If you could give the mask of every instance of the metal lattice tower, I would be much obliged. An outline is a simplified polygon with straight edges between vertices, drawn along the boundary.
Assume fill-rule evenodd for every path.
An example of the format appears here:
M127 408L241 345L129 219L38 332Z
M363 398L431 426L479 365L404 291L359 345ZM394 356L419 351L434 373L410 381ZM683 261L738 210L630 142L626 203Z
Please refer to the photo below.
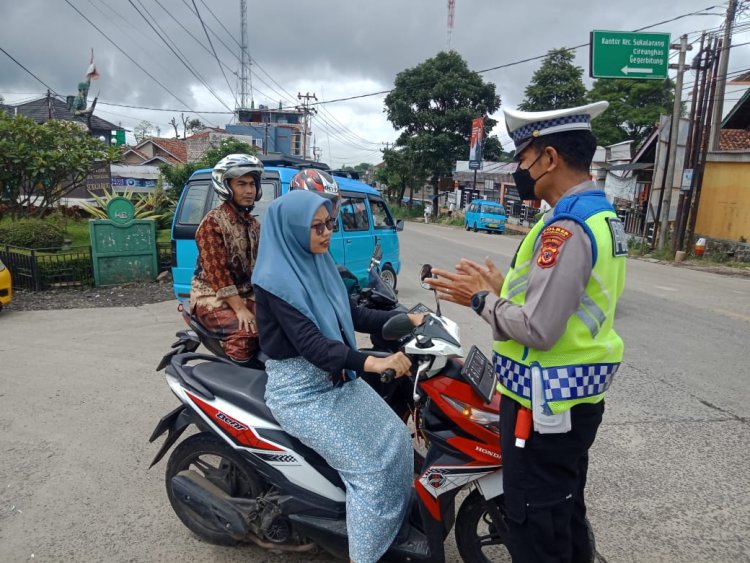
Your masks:
M452 33L454 24L455 4L455 0L448 0L447 30L447 39L446 37L447 50L450 51L452 42Z
M250 76L250 58L248 54L247 35L247 4L246 0L240 0L241 18L241 57L240 80L240 106L242 110L248 108L248 84L250 84L249 89L250 98L252 101L252 86Z

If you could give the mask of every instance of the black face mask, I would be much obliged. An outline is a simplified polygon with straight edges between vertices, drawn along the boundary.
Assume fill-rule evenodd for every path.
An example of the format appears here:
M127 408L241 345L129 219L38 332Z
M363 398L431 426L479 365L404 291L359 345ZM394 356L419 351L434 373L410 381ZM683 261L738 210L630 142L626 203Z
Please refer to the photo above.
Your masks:
M512 175L521 201L537 199L535 192L535 183L550 171L546 171L536 179L532 178L529 170L541 157L545 153L541 152L539 155L529 167L525 169L519 167Z

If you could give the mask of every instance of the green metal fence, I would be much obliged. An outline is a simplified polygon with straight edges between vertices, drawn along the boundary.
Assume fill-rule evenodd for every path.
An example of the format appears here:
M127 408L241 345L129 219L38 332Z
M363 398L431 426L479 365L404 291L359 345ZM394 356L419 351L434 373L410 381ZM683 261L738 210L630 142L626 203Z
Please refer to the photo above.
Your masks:
M14 290L41 291L57 288L82 288L95 286L90 246L73 247L65 250L53 249L30 249L8 245L0 245L0 259L7 266L11 273ZM172 264L172 250L170 242L158 242L157 246L159 271L169 270Z

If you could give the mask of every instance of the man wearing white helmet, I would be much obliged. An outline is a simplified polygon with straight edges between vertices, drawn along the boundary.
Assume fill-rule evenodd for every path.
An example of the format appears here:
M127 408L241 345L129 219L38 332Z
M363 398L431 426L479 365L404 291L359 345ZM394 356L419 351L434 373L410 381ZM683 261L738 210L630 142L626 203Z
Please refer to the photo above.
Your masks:
M257 256L260 231L260 224L251 213L255 203L262 196L261 183L263 164L255 156L243 154L233 154L225 157L216 164L212 173L212 187L223 203L218 207L207 213L199 226L195 237L199 253L196 271L192 281L190 302L193 313L206 329L223 334L222 342L227 356L238 363L245 363L251 360L258 347L258 337L255 318L255 304L251 278Z

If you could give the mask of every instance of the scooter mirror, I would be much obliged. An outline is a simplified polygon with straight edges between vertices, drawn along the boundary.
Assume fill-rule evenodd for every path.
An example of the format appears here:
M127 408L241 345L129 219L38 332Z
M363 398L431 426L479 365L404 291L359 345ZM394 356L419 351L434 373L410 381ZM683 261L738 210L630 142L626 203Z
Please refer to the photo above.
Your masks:
M379 262L381 259L383 254L382 249L380 242L377 242L375 246L372 258L374 260Z
M420 284L423 288L428 290L432 289L425 281L425 280L433 277L431 264L424 264L421 269L420 276Z

